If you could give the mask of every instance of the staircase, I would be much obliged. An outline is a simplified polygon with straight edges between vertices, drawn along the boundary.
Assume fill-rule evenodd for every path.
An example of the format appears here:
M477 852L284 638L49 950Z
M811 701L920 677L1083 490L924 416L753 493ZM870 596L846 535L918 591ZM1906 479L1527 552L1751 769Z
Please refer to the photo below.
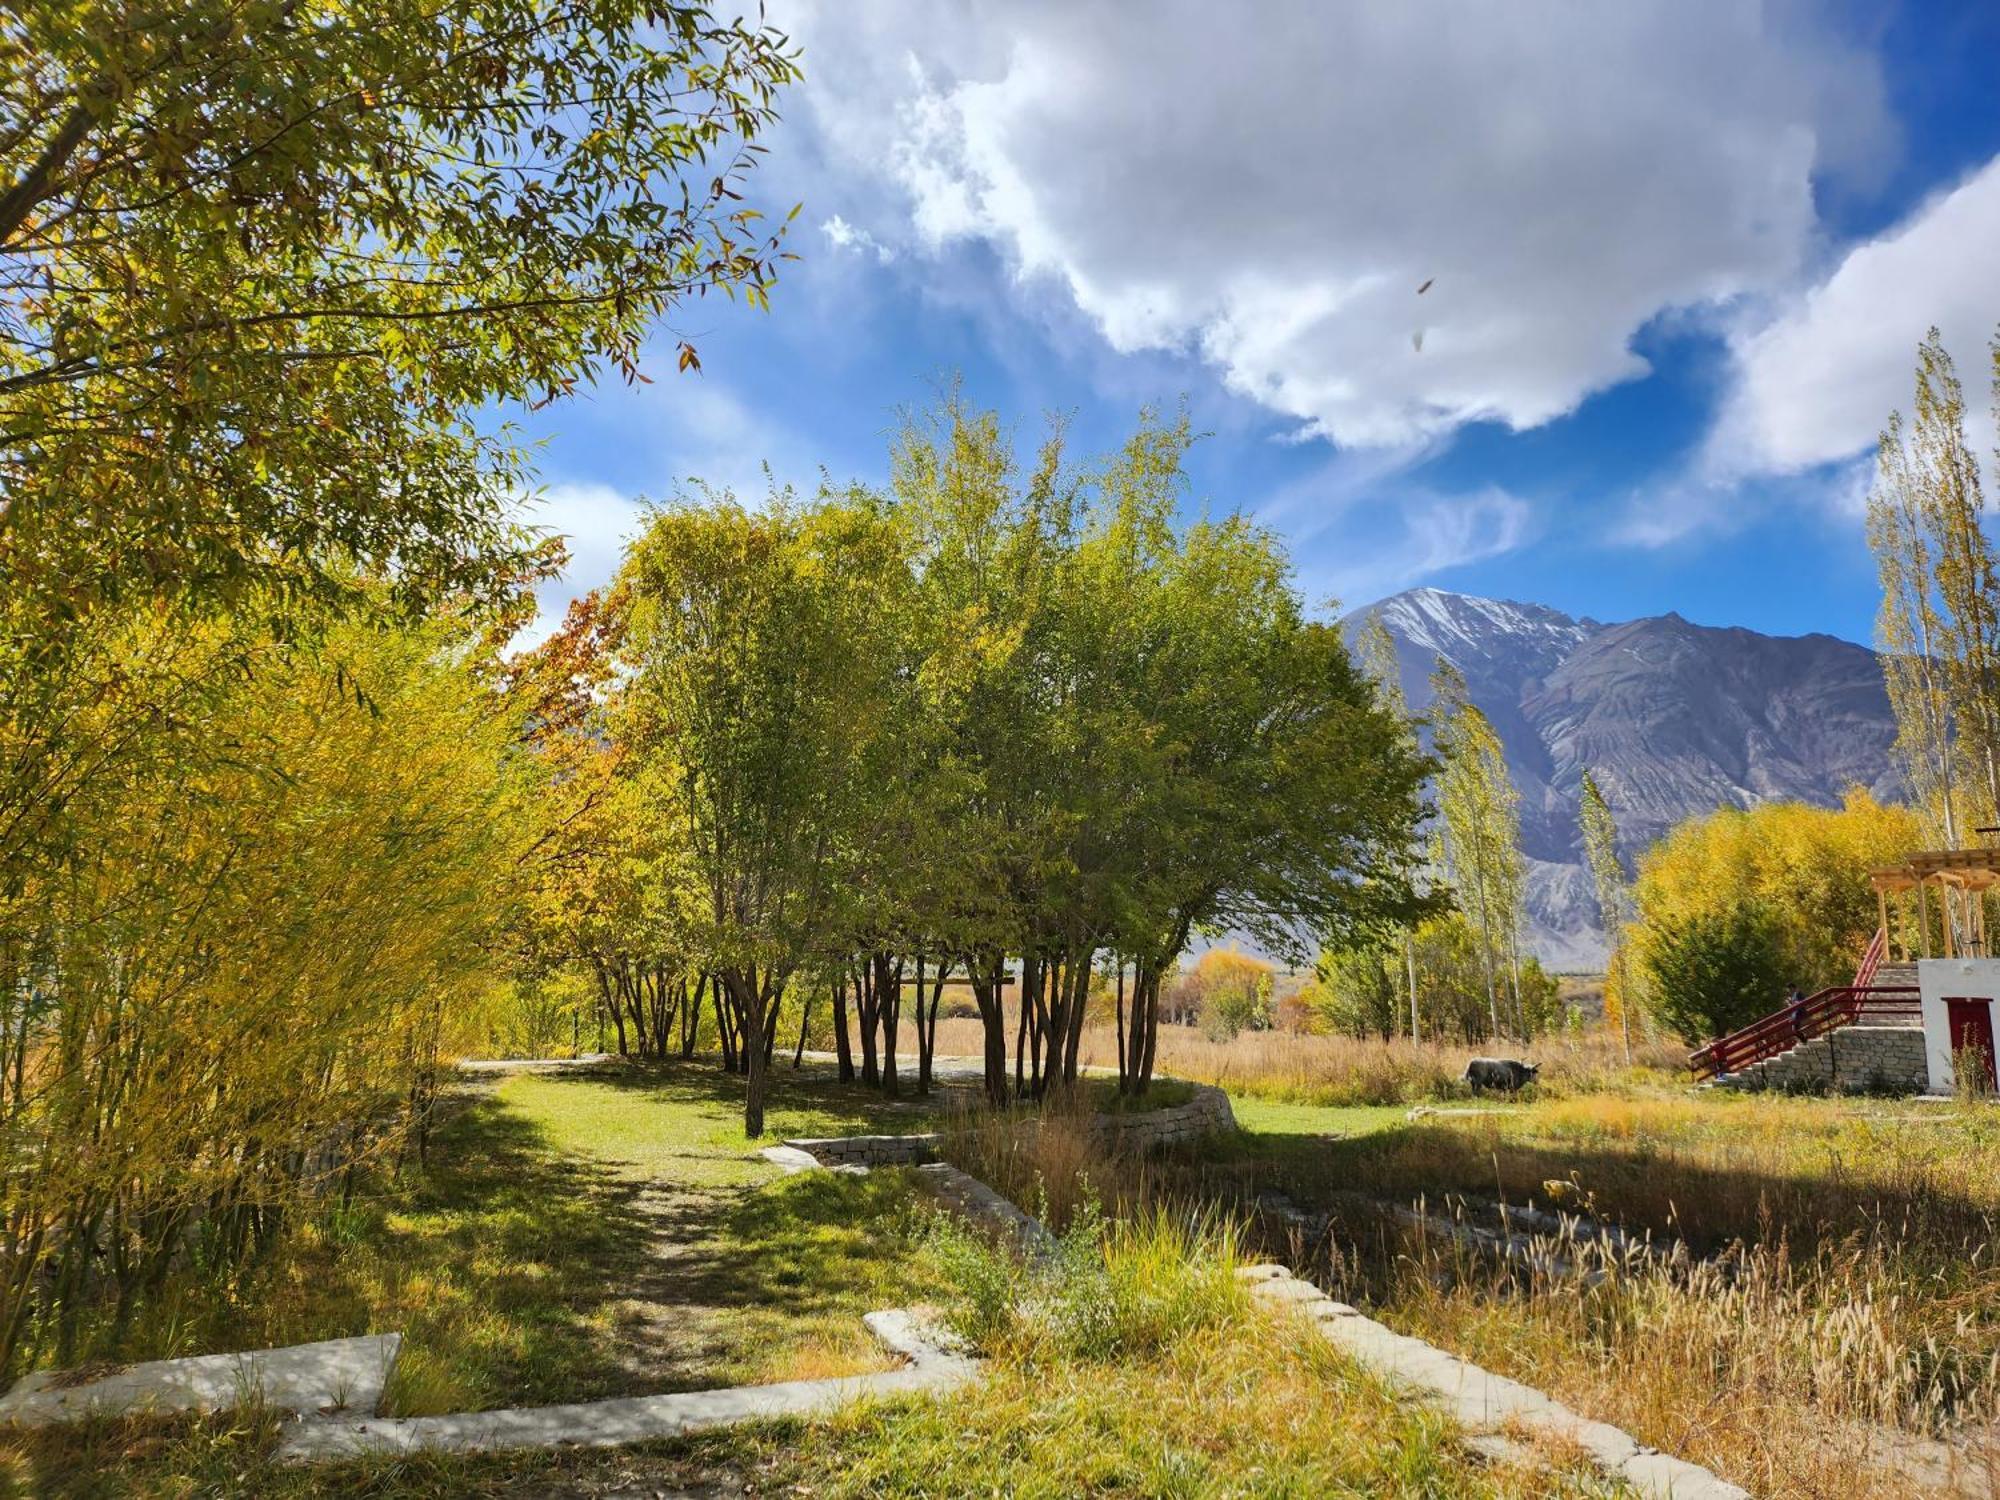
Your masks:
M1721 1087L1789 1092L1864 1092L1897 1093L1922 1092L1929 1084L1923 1029L1914 1024L1853 1024L1804 1041L1767 1060L1715 1079Z
M1870 941L1852 984L1823 989L1794 1006L1788 1005L1692 1053L1689 1067L1697 1081L1717 1081L1740 1087L1824 1088L1923 1088L1925 1077L1921 1013L1914 964L1884 964L1886 936L1879 930Z

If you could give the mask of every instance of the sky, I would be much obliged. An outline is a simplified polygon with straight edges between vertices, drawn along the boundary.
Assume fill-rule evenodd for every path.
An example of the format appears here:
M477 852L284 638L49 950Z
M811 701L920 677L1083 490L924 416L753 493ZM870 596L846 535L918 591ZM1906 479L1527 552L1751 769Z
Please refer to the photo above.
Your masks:
M1186 513L1250 513L1285 539L1301 589L1317 608L1356 607L1417 584L1528 601L1611 622L1674 610L1696 622L1869 640L1878 593L1861 521L1876 438L1891 410L1909 405L1915 347L1934 323L1956 357L1991 478L1990 342L2000 321L2000 7L1993 0L1814 3L1684 0L1217 4L1210 0L768 0L767 16L800 46L805 80L788 94L750 197L775 215L800 205L768 314L712 297L677 312L653 344L647 386L610 382L517 421L539 448L542 489L527 518L570 537L570 573L543 593L544 619L610 576L646 501L665 501L696 477L754 502L776 483L882 482L898 417L955 381L1030 444L1058 417L1078 454L1109 450L1146 406L1187 409L1197 430ZM676 374L671 351L683 335L699 344L701 372Z

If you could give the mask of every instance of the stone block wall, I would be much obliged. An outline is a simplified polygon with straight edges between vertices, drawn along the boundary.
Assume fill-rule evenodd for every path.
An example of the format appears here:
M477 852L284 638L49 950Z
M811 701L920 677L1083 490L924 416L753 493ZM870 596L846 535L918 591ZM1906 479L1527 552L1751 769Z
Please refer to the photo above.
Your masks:
M1143 1153L1220 1131L1234 1131L1236 1123L1226 1094L1219 1088L1197 1084L1193 1096L1182 1104L1130 1114L1099 1115L1095 1119L1094 1131L1116 1148ZM921 1164L935 1160L939 1138L936 1133L904 1135L861 1135L844 1137L789 1139L783 1144L804 1151L826 1166L893 1166ZM1019 1128L1033 1131L1037 1122L1029 1120Z
M1864 1026L1856 1024L1801 1044L1780 1056L1731 1076L1725 1083L1734 1088L1796 1091L1870 1092L1875 1091L1921 1093L1929 1087L1923 1030L1912 1026Z

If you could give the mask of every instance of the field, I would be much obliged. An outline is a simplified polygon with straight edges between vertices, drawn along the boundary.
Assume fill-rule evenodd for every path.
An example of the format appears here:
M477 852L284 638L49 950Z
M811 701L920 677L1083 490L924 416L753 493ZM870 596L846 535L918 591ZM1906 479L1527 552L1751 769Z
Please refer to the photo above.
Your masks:
M267 1466L272 1419L254 1412L197 1424L118 1424L10 1443L2 1472L18 1495L306 1494L551 1496L611 1493L621 1485L846 1495L955 1493L974 1483L1008 1493L1589 1493L1591 1482L1558 1452L1538 1474L1484 1464L1441 1421L1403 1403L1306 1333L1234 1295L1227 1270L1241 1257L1280 1257L1383 1320L1522 1380L1767 1496L1916 1496L1985 1469L2000 1382L2000 1280L1989 1239L2000 1198L2000 1110L1982 1103L1761 1098L1689 1091L1662 1069L1620 1069L1604 1041L1544 1049L1550 1084L1513 1100L1470 1100L1446 1077L1416 1104L1407 1091L1447 1071L1450 1057L1351 1043L1254 1039L1205 1054L1177 1037L1177 1056L1208 1057L1233 1084L1240 1136L1146 1162L1105 1157L1062 1111L1026 1151L996 1151L960 1098L892 1104L812 1070L781 1080L773 1135L946 1128L948 1153L1069 1233L1069 1248L1044 1281L941 1229L904 1172L782 1178L741 1141L732 1082L702 1063L595 1078L515 1076L461 1090L427 1171L302 1228L282 1254L227 1290L189 1282L177 1311L93 1352L121 1359L402 1328L408 1342L389 1405L405 1414L862 1372L885 1362L860 1325L862 1311L929 1300L976 1322L992 1362L976 1392L618 1452L370 1463L308 1476ZM1632 1237L1626 1248L1560 1234L1510 1262L1467 1246L1451 1226L1497 1227L1495 1204L1583 1213ZM1316 1076L1305 1060L1362 1059L1362 1077ZM1399 1204L1436 1216L1421 1228L1392 1217ZM993 1321L994 1301L1036 1309ZM1395 1074L1396 1103L1370 1102Z
M2000 1275L1991 1236L2000 1201L2000 1111L1987 1104L1761 1098L1633 1084L1618 1093L1525 1099L1509 1104L1321 1108L1242 1099L1242 1141L1187 1164L1169 1190L1255 1218L1270 1248L1390 1323L1535 1385L1666 1450L1708 1465L1762 1496L1934 1494L1949 1469L1981 1495L1996 1459L1993 1424L2000 1396ZM1624 1247L1498 1216L1495 1204L1579 1213L1630 1236ZM1522 1232L1514 1261L1469 1248L1453 1226ZM1422 1228L1391 1218L1395 1205L1434 1215Z

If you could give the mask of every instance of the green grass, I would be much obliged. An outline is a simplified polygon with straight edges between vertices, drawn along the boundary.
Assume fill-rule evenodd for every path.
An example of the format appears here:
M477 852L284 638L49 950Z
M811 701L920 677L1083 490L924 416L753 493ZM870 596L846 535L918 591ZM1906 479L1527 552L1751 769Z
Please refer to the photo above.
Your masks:
M1400 1105L1325 1105L1289 1102L1251 1095L1230 1095L1230 1103L1239 1127L1259 1135L1284 1136L1344 1137L1367 1134L1399 1125L1407 1119L1408 1107Z
M392 1403L406 1414L847 1373L883 1362L859 1321L864 1310L965 1293L904 1173L780 1175L741 1138L738 1084L703 1066L599 1076L517 1076L466 1094L436 1141L428 1173L302 1230L280 1257L218 1305L190 1283L182 1317L145 1331L163 1353L235 1348L399 1327L408 1340ZM1552 1476L1483 1467L1462 1450L1448 1424L1400 1403L1300 1324L1252 1305L1235 1290L1228 1237L1186 1235L1155 1219L1068 1256L1062 1282L1029 1299L1039 1313L994 1334L987 1380L950 1398L854 1408L824 1423L749 1427L692 1441L611 1452L381 1460L329 1470L277 1471L266 1460L274 1419L252 1411L196 1421L104 1423L0 1444L0 1495L91 1497L348 1494L386 1499L703 1491L830 1495L1597 1494L1571 1469ZM929 1116L814 1076L781 1078L766 1137L927 1129ZM1401 1109L1324 1109L1243 1102L1254 1153L1322 1149L1322 1134L1393 1129Z
M854 1373L889 1363L860 1320L863 1312L920 1299L927 1287L913 1260L911 1194L903 1173L782 1175L741 1136L739 1083L709 1069L686 1066L612 1077L517 1076L455 1096L432 1146L430 1169L298 1228L272 1260L233 1287L189 1279L121 1345L92 1350L98 1358L134 1359L273 1346L369 1332L402 1331L405 1345L385 1406L406 1415ZM927 1116L819 1079L783 1079L769 1116L771 1136L922 1129ZM124 1493L114 1489L56 1490L50 1467L85 1475L99 1466L76 1462L75 1439L49 1435L0 1450L0 1471L31 1476L21 1493ZM168 1454L193 1450L155 1432L137 1439L114 1423L100 1441ZM224 1420L199 1428L197 1448L256 1446L253 1437Z
M927 1246L989 1362L981 1384L943 1398L856 1406L815 1424L769 1424L611 1453L524 1454L482 1459L380 1460L307 1474L263 1474L265 1495L343 1493L399 1500L681 1491L858 1497L1019 1496L1531 1496L1609 1493L1564 1453L1548 1453L1554 1472L1483 1466L1465 1451L1449 1422L1404 1402L1341 1356L1301 1318L1255 1305L1236 1279L1234 1241L1227 1231L1148 1216L1121 1226L1080 1219L1049 1266L1023 1266L960 1231L934 1229Z

